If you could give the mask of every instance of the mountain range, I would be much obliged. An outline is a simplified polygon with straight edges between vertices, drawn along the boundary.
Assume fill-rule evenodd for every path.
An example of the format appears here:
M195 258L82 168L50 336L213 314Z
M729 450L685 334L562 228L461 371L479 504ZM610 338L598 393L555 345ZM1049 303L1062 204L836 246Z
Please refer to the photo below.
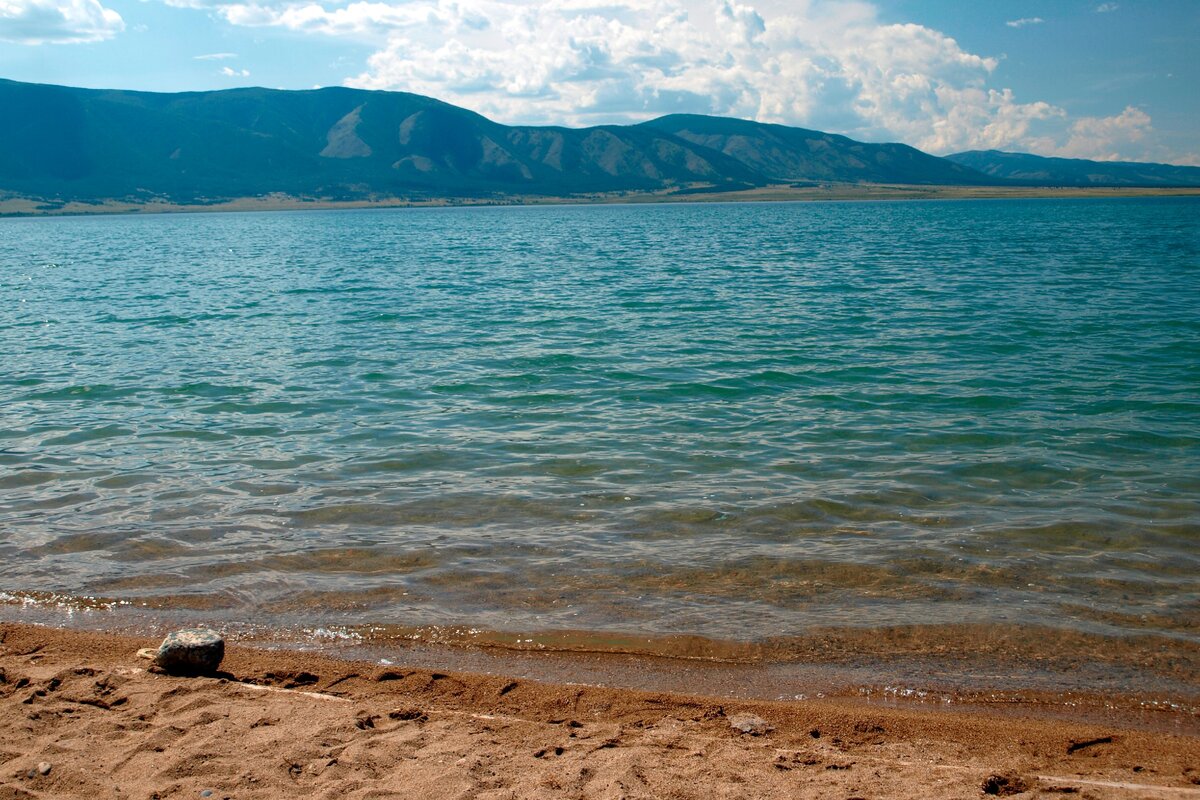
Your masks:
M957 153L945 157L951 161L1007 183L1040 186L1200 186L1200 167L1180 166L1167 164L1092 160L1034 156L1036 155L988 150Z
M295 91L254 88L204 92L162 93L84 89L0 80L0 193L50 200L159 200L204 202L277 193L336 200L349 199L580 195L611 192L733 190L776 184L857 183L944 185L1200 185L1200 168L1065 160L987 151L938 158L903 144L872 144L814 130L710 116L672 115L635 125L607 125L584 128L503 125L468 110L417 94L337 88Z

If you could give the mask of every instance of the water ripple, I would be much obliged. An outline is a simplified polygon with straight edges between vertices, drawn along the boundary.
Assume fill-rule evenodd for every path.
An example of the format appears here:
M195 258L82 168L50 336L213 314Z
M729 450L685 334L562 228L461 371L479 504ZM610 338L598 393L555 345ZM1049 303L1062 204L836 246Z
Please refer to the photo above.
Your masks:
M1093 632L1200 638L1200 203L1172 200L797 204L470 209L0 220L0 578L6 587L135 598L262 620L413 625L490 621L496 629L587 629L751 639L800 634L814 626L1017 622Z

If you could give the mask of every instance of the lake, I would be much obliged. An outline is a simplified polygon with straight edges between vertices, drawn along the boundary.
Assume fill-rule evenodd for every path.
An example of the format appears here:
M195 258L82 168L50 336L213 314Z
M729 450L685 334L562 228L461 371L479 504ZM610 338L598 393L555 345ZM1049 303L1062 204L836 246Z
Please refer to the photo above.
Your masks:
M0 582L10 617L41 608L112 608L288 632L402 630L406 636L548 643L699 641L713 654L831 631L1028 631L1028 643L1063 634L1103 651L1121 642L1186 661L1192 679L1200 639L1200 200L1183 198L448 208L0 220Z

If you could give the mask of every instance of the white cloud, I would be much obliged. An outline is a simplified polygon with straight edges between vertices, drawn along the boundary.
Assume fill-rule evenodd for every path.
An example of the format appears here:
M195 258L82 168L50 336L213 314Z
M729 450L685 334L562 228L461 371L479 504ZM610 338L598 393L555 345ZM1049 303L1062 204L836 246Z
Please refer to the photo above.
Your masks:
M0 0L0 41L27 45L84 43L106 40L125 29L125 24L118 12L105 7L97 0Z
M1076 120L1071 126L1071 136L1062 151L1082 157L1104 160L1117 160L1121 157L1118 149L1123 145L1142 141L1152 130L1151 116L1141 110L1128 105L1120 115L1105 117L1086 117Z
M963 50L954 39L921 25L883 25L871 3L812 0L757 7L734 0L709 4L698 0L546 0L534 4L491 0L412 0L399 6L375 1L328 7L313 3L277 6L227 4L219 12L233 24L270 26L379 41L379 49L368 59L368 69L345 82L356 87L409 90L465 105L502 121L582 124L636 120L674 111L723 114L838 130L878 140L901 137L919 146L943 149L963 148L994 139L996 129L1013 129L1050 113L1046 104L1019 104L1010 93L990 91L985 87L998 61ZM970 130L958 121L967 117L994 125L985 134Z
M1148 118L1142 125L1127 111L1112 118L1070 119L1065 110L1033 98L1020 98L996 81L999 59L965 50L952 36L918 24L886 24L874 3L858 0L310 0L162 0L173 5L206 8L233 25L273 28L363 42L374 49L365 69L344 79L345 85L422 93L475 110L501 122L579 125L637 121L672 112L727 115L833 131L872 141L902 141L934 153L991 148L1053 153L1074 152L1126 157L1142 155L1153 137ZM1006 23L1016 28L1042 22L1035 16ZM227 77L248 77L248 72L227 68Z
M231 0L160 0L166 5L178 8L215 9L228 4Z
M1151 116L1143 110L1134 106L1127 106L1121 113L1109 116L1094 116L1063 120L1060 126L1041 135L1027 137L1019 141L1019 145L1027 151L1043 155L1104 161L1160 162L1181 165L1200 166L1200 153L1179 150L1166 146L1155 130Z
M213 53L209 54L198 55L193 57L194 60L223 60L232 59L237 57L237 53Z
M917 24L882 24L872 4L811 1L782 5L777 13L732 1L711 5L673 0L628 0L619 6L590 6L583 0L561 0L530 6L479 2L470 7L489 22L478 32L466 30L454 13L463 7L429 3L429 18L438 20L437 28L399 26L386 32L386 43L368 60L368 69L346 82L358 87L399 89L434 95L506 121L582 124L642 119L673 111L729 115L838 131L873 140L902 140L936 152L991 146L1025 134L1031 122L1062 113L1044 103L1022 104L1011 93L987 87L998 61L963 50L953 38Z
M250 73L248 70L244 69L239 70L226 66L221 68L220 73L221 74L228 77L249 77Z
M1005 24L1009 27L1017 28L1044 23L1044 19L1039 17L1027 17L1008 21Z
M1154 158L1153 151L1146 152L1140 147L1153 131L1151 117L1142 110L1129 105L1120 114L1106 117L1084 117L1074 120L1067 129L1065 142L1057 142L1052 139L1034 140L1035 144L1043 154L1072 158L1081 158L1104 161L1127 160L1128 156L1122 154L1132 151L1142 151L1141 158Z
M1114 2L1104 2L1095 7L1095 13L1107 13L1115 11L1119 8L1118 4Z

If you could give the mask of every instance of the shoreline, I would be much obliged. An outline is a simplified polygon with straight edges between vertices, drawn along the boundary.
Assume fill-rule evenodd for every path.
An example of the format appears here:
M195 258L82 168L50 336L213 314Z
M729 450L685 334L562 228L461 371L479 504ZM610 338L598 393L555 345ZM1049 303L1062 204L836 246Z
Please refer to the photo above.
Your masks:
M1001 624L921 625L868 628L814 628L806 635L746 641L586 630L498 631L460 625L341 624L317 618L303 625L265 618L251 608L241 615L254 623L181 609L144 608L130 602L89 604L59 595L21 600L0 592L0 625L31 625L95 635L161 638L170 630L198 625L217 627L237 646L378 664L402 663L421 668L507 675L553 683L588 685L635 691L691 692L750 701L806 700L823 697L947 710L976 709L1097 723L1119 722L1145 730L1200 734L1200 644L1150 635L1099 636L1075 630Z
M1029 796L1200 798L1200 735L1139 731L1118 722L1082 723L986 710L929 710L842 697L776 702L542 682L513 677L335 659L322 654L230 646L220 678L176 678L146 673L135 651L158 644L152 639L0 622L0 792L9 797L201 796L249 798L286 796L529 797L983 797L986 784L1003 792L1022 785ZM737 730L754 716L757 735Z
M201 204L176 203L161 201L141 203L111 200L93 203L74 201L63 202L15 196L7 197L0 193L0 218L197 213L271 212L278 211L527 206L757 202L804 202L906 200L1018 199L1084 199L1200 196L1200 187L1041 187L1019 186L938 186L895 184L834 184L808 187L777 185L734 191L678 191L602 193L564 197L525 195L472 198L392 198L338 201L273 194Z

